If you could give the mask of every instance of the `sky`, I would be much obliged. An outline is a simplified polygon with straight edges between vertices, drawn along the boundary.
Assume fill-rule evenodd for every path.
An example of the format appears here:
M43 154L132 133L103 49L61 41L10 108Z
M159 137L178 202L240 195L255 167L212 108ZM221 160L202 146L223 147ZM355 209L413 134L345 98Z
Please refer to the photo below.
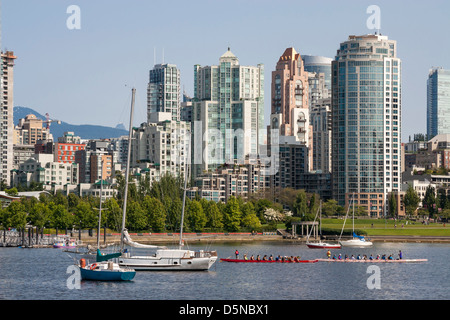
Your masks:
M229 47L238 58L241 65L265 64L265 110L266 124L270 113L270 80L277 61L287 47L293 47L302 55L316 55L334 58L341 42L347 41L349 35L360 35L374 33L366 24L372 13L365 12L370 5L377 5L380 9L381 25L380 32L397 42L397 55L402 61L402 141L406 142L414 133L426 133L426 82L430 68L439 66L450 70L450 0L406 1L323 0L319 1L287 0L280 1L270 0L158 0L1 0L1 49L14 51L17 58L14 73L14 105L32 108L42 114L49 113L50 118L74 124L92 124L114 127L121 122L128 128L132 86L136 88L134 126L146 121L146 102L148 75L155 63L169 63L177 65L181 74L181 87L188 95L193 96L193 65L217 65L220 57ZM69 29L66 21L73 22L73 11L66 12L71 4L79 7L79 29Z

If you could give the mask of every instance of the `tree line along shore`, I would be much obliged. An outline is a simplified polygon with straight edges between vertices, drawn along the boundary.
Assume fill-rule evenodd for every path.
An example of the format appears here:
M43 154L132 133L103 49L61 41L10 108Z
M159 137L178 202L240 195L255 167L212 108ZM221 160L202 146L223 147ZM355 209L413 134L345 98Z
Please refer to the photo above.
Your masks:
M313 221L320 205L320 197L316 194L309 194L302 190L283 189L273 198L255 195L246 200L232 196L226 203L210 201L197 197L193 199L186 199L185 210L184 229L186 233L207 234L226 239L232 234L255 234L258 238L267 237L277 238L277 230L290 230L294 221ZM40 194L39 198L22 198L18 201L14 201L0 211L0 223L3 230L18 229L32 227L45 233L63 233L67 230L96 230L98 225L98 217L100 209L100 199L95 197L80 197L72 193L67 196L58 192L53 195L46 193ZM152 234L152 239L157 234L172 234L180 231L183 192L181 179L168 176L164 176L150 187L146 184L129 184L125 226L130 233L143 234ZM412 216L407 219L400 220L393 215L382 219L373 219L366 216L364 210L356 209L355 227L360 234L371 236L437 236L441 237L450 236L450 232L444 223L437 221L434 215ZM117 195L102 202L101 226L111 233L121 231L124 179L118 179L117 188ZM333 236L340 234L346 209L337 205L335 200L323 201L322 210L323 219L321 228L324 236ZM350 234L351 224L347 223L343 235ZM13 194L16 190L7 190Z

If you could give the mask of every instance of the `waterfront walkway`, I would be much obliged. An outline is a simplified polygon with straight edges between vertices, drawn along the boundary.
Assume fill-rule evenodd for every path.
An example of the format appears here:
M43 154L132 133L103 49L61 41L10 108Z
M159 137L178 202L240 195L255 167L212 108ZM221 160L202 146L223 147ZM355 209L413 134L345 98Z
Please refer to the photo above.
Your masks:
M196 242L232 242L255 241L282 241L297 242L301 243L306 242L306 237L292 238L286 237L282 234L274 232L268 233L203 233L199 234L193 233L185 233L183 238L189 243ZM450 237L440 236L368 236L374 242L409 242L450 243ZM134 241L146 244L155 243L177 243L179 240L179 233L155 233L151 234L147 233L130 233L130 235ZM120 242L120 234L107 234L107 242ZM96 243L96 235L95 235L91 237L86 236L82 237L82 241L86 243ZM102 234L100 238L102 242L105 236Z

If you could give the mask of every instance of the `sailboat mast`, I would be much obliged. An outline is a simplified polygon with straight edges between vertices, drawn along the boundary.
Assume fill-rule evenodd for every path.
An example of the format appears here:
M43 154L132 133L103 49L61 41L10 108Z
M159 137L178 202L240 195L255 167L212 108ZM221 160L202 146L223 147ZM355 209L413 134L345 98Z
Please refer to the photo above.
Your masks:
M353 194L352 201L352 205L353 209L351 210L353 210L352 225L352 230L354 234L354 192Z
M188 134L189 140L188 138L187 150L184 165L185 171L184 184L183 195L182 212L180 230L179 248L181 249L183 244L183 239L182 241L183 233L184 218L185 206L186 194L188 175L188 170L187 161L190 161L190 145L191 141L190 136L191 138L190 131Z
M322 235L321 226L321 218L322 206L322 202L320 199L319 216L319 233L320 237Z
M100 233L101 225L102 207L103 188L103 159L101 162L101 177L100 181L101 185L100 190L100 197L99 216L98 223L97 240L97 249L101 248L100 247Z
M125 222L127 202L128 189L129 177L130 159L131 155L131 144L132 136L133 120L133 116L135 100L135 95L136 89L132 87L132 92L131 107L130 116L129 135L128 148L127 161L125 181L124 199L123 206L122 228L121 233L121 248L123 251L124 245L124 240Z

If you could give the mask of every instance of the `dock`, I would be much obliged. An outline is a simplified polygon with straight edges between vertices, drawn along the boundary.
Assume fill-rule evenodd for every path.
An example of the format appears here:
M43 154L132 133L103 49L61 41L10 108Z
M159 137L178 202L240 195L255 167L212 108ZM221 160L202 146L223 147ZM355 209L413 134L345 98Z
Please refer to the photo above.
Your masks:
M42 248L51 247L56 239L51 236L42 234L31 228L30 228L25 231L25 229L19 230L4 230L0 231L0 247L15 247L38 248Z

